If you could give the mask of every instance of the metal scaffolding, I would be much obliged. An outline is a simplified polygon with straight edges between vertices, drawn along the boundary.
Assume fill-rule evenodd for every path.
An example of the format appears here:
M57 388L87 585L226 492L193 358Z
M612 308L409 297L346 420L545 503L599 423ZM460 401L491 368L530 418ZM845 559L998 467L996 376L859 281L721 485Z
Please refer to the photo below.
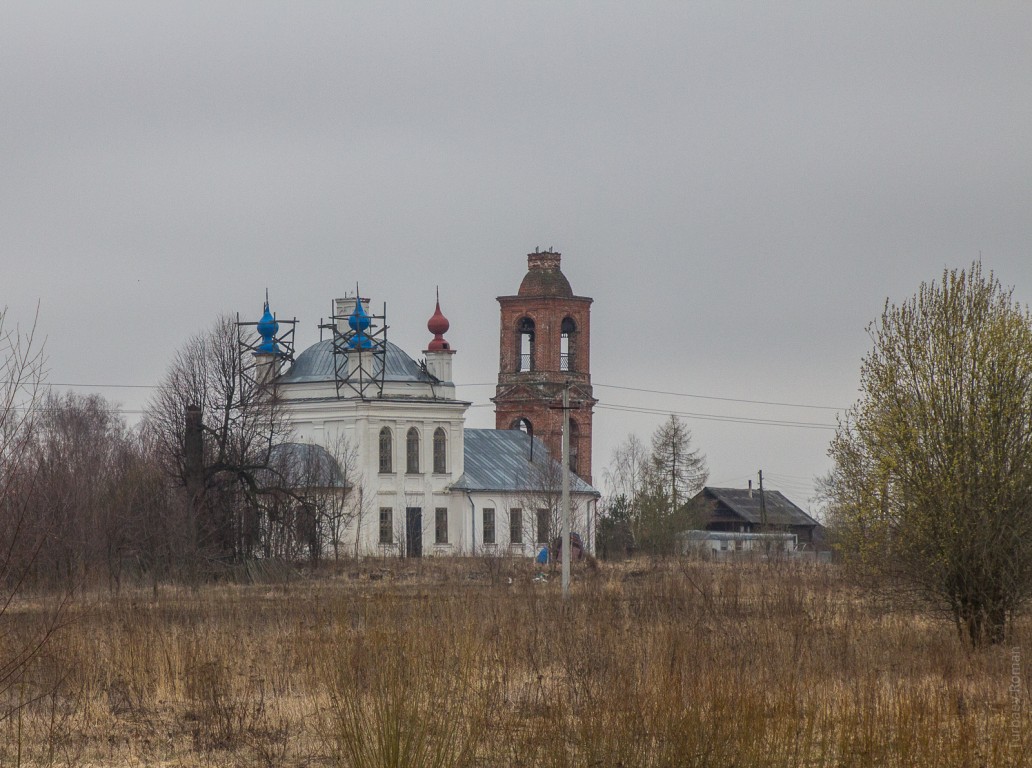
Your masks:
M332 338L336 392L339 399L353 393L364 399L382 396L386 370L387 335L386 308L384 303L382 314L370 314L367 307L369 299L363 299L356 295L354 309L348 314L332 314L328 322L320 323L320 330L329 330Z
M263 317L257 321L241 321L239 312L236 316L237 342L239 361L239 376L241 384L241 392L254 391L269 384L278 372L281 361L294 362L294 339L297 319L281 320L269 311L268 296L266 296ZM271 355L273 368L264 373L259 371L261 361Z

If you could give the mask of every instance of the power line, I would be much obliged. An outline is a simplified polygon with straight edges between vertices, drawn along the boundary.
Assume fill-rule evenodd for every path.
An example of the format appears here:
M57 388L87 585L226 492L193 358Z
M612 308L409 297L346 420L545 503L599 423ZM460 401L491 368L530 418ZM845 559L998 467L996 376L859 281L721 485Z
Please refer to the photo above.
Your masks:
M768 472L767 476L771 478L778 479L785 482L791 482L795 481L810 482L813 478L802 476L772 472Z
M9 410L14 412L23 413L27 412L38 413L61 413L64 409L60 407L38 407L12 406ZM148 412L142 409L104 408L100 409L107 413L130 414L143 414Z
M771 419L765 419L669 410L619 404L596 404L595 409L631 413L639 413L651 415L673 415L693 419L719 422L771 426L832 430L836 429L836 425L830 424ZM470 408L484 408L493 407L493 403L473 403Z
M159 385L125 384L103 384L46 382L42 385L53 387L72 387L95 388L128 388L151 389L158 388Z
M812 496L815 491L814 485L801 484L788 484L775 480L771 483L768 483L768 489L783 489L795 493L807 494L807 496Z
M605 384L594 384L594 386L606 388L654 394L659 394L700 399L730 402L810 409L815 409L836 411L847 410L838 407L796 403L792 403L712 396L631 387Z
M107 383L103 384L87 383L46 382L40 381L37 386L48 387L71 387L94 388L125 388L154 389L159 387L159 385L125 384L115 384ZM0 385L9 385L17 383L12 381L2 381Z
M621 412L640 413L656 415L673 415L687 418L723 422L770 426L777 426L832 430L836 429L836 425L831 424L782 420L727 416L689 412L620 405L604 405L600 404L595 406L597 409Z
M591 386L596 387L662 395L728 402L798 408L837 411L843 411L848 409L843 407L798 403L712 396L689 393L634 387L593 382ZM495 386L496 382L478 383L457 384L456 386Z
M748 474L746 475L739 475L734 478L725 480L711 482L707 481L707 486L712 487L727 487L727 483L735 483L751 479L752 475Z

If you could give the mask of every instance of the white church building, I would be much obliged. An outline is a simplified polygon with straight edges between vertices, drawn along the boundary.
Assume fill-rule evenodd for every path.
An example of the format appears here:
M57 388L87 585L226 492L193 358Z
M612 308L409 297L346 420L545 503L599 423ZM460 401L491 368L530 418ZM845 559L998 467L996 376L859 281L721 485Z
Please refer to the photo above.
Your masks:
M533 556L559 536L562 467L525 418L508 429L469 429L464 425L470 402L458 398L452 372L455 352L443 336L450 328L438 304L426 327L433 336L419 361L387 339L385 316L372 314L368 298L336 298L332 320L322 326L324 338L287 361L277 340L278 324L267 306L257 329L262 339L255 353L259 376L271 384L298 446L317 446L324 459L340 455L339 447L349 446L354 460L345 492L350 512L339 541L348 553L413 557L485 554ZM577 475L570 472L572 528L589 552L594 551L597 491Z

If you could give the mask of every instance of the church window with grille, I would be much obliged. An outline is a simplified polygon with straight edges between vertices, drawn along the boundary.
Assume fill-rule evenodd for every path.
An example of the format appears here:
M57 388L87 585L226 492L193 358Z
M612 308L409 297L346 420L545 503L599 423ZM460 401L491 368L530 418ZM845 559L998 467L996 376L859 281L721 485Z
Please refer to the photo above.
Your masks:
M493 545L496 543L495 524L495 508L485 508L483 511L483 543L486 545Z
M380 430L379 437L379 473L389 473L393 472L393 440L391 431L388 427L384 427Z
M434 431L433 442L433 472L439 474L447 473L447 439L445 430L439 427Z
M419 432L414 426L407 431L406 446L406 472L410 474L417 474L420 472L419 449Z
M512 508L510 511L510 544L522 544L523 540L523 512L521 508Z
M435 543L440 544L448 544L448 509L439 507L435 509Z
M380 508L379 513L379 543L383 545L393 544L393 510L390 508Z

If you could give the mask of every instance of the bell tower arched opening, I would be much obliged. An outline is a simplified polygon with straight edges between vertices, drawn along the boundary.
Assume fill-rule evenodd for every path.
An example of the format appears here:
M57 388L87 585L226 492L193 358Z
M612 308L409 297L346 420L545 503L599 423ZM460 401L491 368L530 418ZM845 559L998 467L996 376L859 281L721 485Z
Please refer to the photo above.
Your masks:
M560 371L575 371L576 327L576 322L570 317L565 317L562 321L561 325L560 346Z
M534 349L535 343L535 321L528 317L522 317L517 324L517 336L516 372L528 372L535 369Z
M514 429L519 430L533 437L533 426L529 419L523 417L519 417L510 422L509 429Z

